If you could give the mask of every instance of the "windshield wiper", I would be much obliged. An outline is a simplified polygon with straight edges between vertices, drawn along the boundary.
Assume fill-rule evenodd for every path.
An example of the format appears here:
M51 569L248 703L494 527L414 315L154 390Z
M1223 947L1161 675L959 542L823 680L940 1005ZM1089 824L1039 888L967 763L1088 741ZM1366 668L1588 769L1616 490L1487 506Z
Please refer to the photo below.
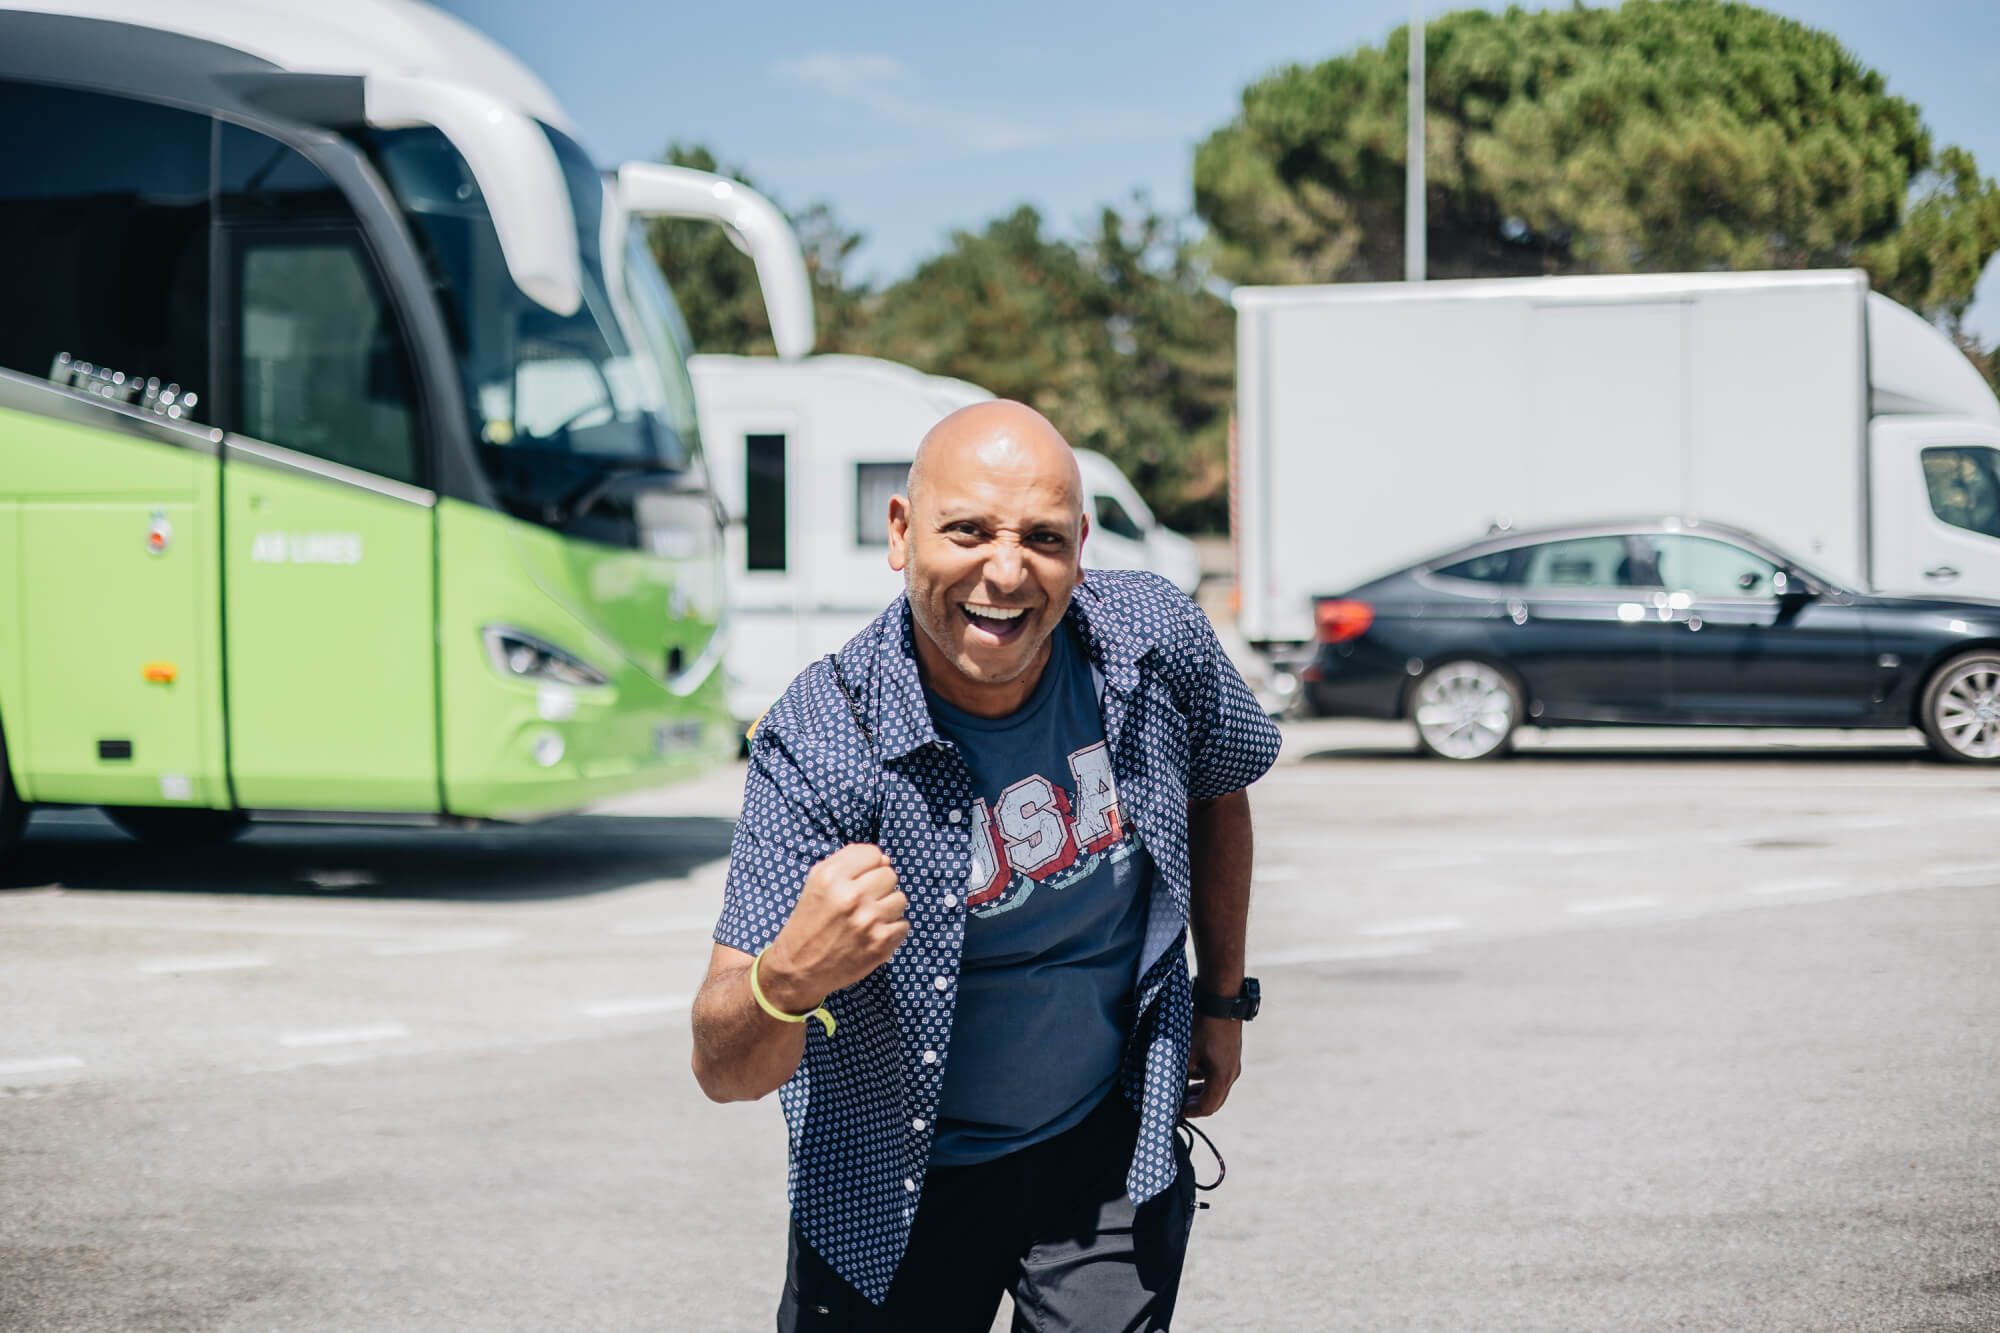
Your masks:
M585 484L557 499L543 505L543 520L549 526L560 529L577 517L589 511L617 483L637 478L652 476L681 476L685 469L670 468L658 462L610 464Z

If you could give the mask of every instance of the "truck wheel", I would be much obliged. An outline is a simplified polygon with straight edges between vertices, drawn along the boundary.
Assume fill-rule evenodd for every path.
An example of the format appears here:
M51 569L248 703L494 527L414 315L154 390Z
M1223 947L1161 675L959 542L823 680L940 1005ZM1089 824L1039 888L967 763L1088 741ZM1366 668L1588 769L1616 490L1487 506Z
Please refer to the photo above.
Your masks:
M1458 660L1443 663L1424 674L1413 686L1409 709L1422 750L1430 755L1460 761L1486 759L1506 752L1522 712L1520 691L1508 674L1482 661Z
M1922 696L1920 722L1934 752L1947 761L1970 763L2000 763L2000 654L1987 650L1966 653L1945 663L1932 678Z
M234 839L248 822L242 811L164 807L106 807L102 809L113 823L129 835L151 846L167 849L190 849L224 844Z

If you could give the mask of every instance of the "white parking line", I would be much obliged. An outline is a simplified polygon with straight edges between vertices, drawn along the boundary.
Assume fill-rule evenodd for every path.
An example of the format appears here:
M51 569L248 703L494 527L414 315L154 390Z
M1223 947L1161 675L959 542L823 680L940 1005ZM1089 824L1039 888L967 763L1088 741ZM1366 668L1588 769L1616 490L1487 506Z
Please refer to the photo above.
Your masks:
M517 931L493 930L391 940L371 946L369 954L382 957L419 956L502 947L518 938Z
M1258 968L1415 956L1430 952L1432 947L1429 943L1417 940L1386 940L1372 943L1254 952L1254 962Z
M1954 877L1972 875L1988 875L2000 873L2000 861L1988 860L1981 861L1946 863L1937 863L1923 867L1923 875L1934 877Z
M711 916L646 919L638 919L616 923L610 932L615 936L630 937L712 930L717 918Z
M585 1006L581 1011L587 1018L600 1019L667 1013L686 1009L691 1006L691 996L640 996L602 1002Z
M1464 918L1453 914L1378 922L1360 927L1357 933L1366 938L1378 939L1421 934L1442 933L1466 929L1470 923Z
M1659 897L1650 895L1636 895L1627 897L1573 901L1565 905L1565 911L1571 914L1588 916L1660 908L1663 904Z
M32 1057L0 1061L0 1077L61 1072L83 1068L86 1064L81 1058L70 1055Z
M1399 858L1385 862L1385 869L1392 871L1416 871L1470 867L1482 864L1489 858L1483 854L1468 852L1455 853L1437 853Z
M16 927L30 926L104 930L113 929L232 935L260 935L273 937L384 940L408 933L405 926L378 926L306 921L255 921L206 918L198 914L171 918L132 914L66 912L41 914L9 924Z
M307 1048L376 1041L392 1040L409 1037L409 1030L399 1023L387 1022L349 1028L286 1033L277 1038L280 1044L289 1048Z
M1847 881L1833 877L1817 877L1809 876L1747 885L1744 892L1756 895L1780 895L1829 891L1845 887Z
M271 966L270 956L260 953L223 953L219 954L158 958L142 960L137 964L139 972L151 975L164 975L261 968Z

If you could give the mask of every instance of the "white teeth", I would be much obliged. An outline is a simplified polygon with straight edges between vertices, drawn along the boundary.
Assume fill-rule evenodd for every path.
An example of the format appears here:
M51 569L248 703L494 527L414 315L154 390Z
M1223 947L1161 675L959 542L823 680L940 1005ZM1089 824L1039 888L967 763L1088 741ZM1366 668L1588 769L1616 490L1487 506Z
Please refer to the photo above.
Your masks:
M1011 621L1018 618L1025 613L1025 607L1005 608L967 602L961 604L965 611L976 618L1003 621Z

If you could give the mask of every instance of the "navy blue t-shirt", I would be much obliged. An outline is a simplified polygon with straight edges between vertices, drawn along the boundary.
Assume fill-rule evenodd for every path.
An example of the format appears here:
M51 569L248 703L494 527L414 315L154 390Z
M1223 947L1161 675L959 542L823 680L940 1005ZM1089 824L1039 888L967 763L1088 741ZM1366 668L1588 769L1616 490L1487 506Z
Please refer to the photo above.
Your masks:
M1060 1133L1081 1120L1114 1086L1128 1032L1152 866L1120 809L1089 661L1066 623L1051 636L1051 656L1033 692L1018 711L997 720L974 717L925 690L934 726L956 745L972 776L975 802L966 937L952 1034L931 1156L935 1166L984 1162Z

